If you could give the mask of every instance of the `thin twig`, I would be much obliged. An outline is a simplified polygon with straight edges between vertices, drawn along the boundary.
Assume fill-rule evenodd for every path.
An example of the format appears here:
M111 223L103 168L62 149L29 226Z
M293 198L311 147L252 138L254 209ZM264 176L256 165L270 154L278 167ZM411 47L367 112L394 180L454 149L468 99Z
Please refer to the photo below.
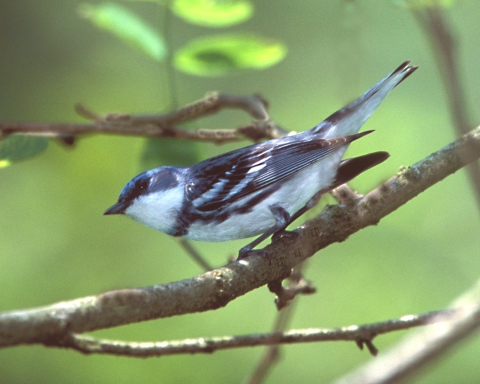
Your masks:
M127 342L111 340L97 339L91 337L68 333L62 341L62 347L68 347L86 354L100 354L119 355L131 357L140 357L161 356L181 354L210 353L221 350L254 346L288 344L327 341L370 341L375 337L382 334L398 331L440 322L444 323L456 318L460 314L466 311L474 314L477 327L480 323L480 305L475 307L443 310L417 315L410 315L400 318L372 324L360 325L355 325L339 328L313 328L280 332L234 336L212 337L159 342Z
M108 134L147 137L164 137L216 142L217 143L247 139L256 141L265 138L270 139L284 136L287 132L271 121L266 110L266 101L257 95L247 97L243 96L213 93L198 101L169 113L161 115L141 116L133 116L129 114L111 113L104 116L100 116L81 105L76 106L77 112L84 117L94 119L93 123L87 124L53 123L0 122L0 139L12 134L21 134L54 138L62 138L90 134ZM234 129L204 129L192 130L179 128L175 125L214 113L224 108L231 108L242 109L258 120Z
M188 240L183 238L179 238L178 241L179 243L183 248L196 263L205 271L210 271L214 269L205 259L192 245Z
M428 7L413 7L412 12L416 20L429 40L445 87L445 92L449 105L452 123L458 137L468 132L471 126L468 115L465 93L460 80L457 47L452 29L449 25L442 7L438 5L433 5ZM473 162L466 168L476 197L477 207L480 212L480 167L478 162ZM475 151L475 148L466 148L465 156L468 156L468 151Z
M268 284L269 290L276 295L275 303L279 311L288 305L297 295L306 294L312 294L316 292L314 285L303 277L298 268L295 268L292 273L288 278L290 284L285 287L282 284L282 280L273 281Z
M279 358L280 354L280 344L275 344L273 345L269 345L260 359L250 376L245 382L247 384L257 384L263 382ZM289 320L295 308L295 301L278 313L275 325L273 331L275 333L284 331Z
M249 378L244 382L247 384L258 384L265 380L265 379L278 360L280 355L280 346L276 344L268 347L256 366ZM293 301L287 306L282 309L278 313L272 332L276 333L285 331L293 315L297 301ZM291 286L297 286L298 282L304 280L303 275L303 271L306 265L306 262L304 262L295 267L293 272L289 279L292 281Z
M166 0L162 9L162 19L160 23L162 30L161 32L164 37L167 48L167 54L164 74L165 78L162 83L166 85L166 87L171 108L178 108L178 88L176 85L177 74L174 65L174 54L173 56L174 49L172 35L173 37L172 28L173 25L172 20L173 16L172 13L171 0Z
M461 296L467 296L466 300L457 300L457 304L464 305L451 313L450 322L442 322L409 335L389 351L384 352L380 357L349 373L335 382L335 384L378 384L397 383L408 378L412 379L412 376L427 364L434 361L439 356L480 328L480 307L477 302L480 292L480 285L478 281L476 285Z

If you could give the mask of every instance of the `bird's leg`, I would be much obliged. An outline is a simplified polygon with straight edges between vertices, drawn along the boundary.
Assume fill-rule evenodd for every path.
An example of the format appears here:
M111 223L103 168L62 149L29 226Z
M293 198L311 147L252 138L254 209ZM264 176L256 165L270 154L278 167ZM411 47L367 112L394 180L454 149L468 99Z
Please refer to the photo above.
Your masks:
M238 259L241 259L253 253L257 253L263 256L267 253L262 250L253 250L254 246L255 247L270 236L274 235L271 240L274 241L283 236L297 235L293 232L284 231L291 221L290 214L283 208L277 205L273 205L269 207L269 208L275 219L275 223L274 227L273 227L263 234L247 245L240 249Z
M291 218L291 220L289 224L291 223L297 219L305 213L312 208L317 205L322 195L328 191L328 189L323 189L318 192L307 202L305 206L295 213Z
M277 206L269 208L274 215L276 219L276 229L272 237L272 243L278 240L283 237L291 237L293 238L298 236L297 232L287 231L286 228L292 221L292 218L288 212L284 208Z
M290 218L288 222L283 229L278 230L272 237L272 241L275 241L284 236L291 237L297 237L299 233L291 231L286 231L285 228L301 216L306 212L317 204L321 197L325 193L324 189L318 192L308 201L306 205L299 210L293 215Z

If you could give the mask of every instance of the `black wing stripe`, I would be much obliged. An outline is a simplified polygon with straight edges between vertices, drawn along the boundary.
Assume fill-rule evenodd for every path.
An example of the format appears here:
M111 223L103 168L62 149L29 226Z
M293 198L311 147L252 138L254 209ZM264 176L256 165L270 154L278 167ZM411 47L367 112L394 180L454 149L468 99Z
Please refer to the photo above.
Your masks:
M307 167L338 150L342 147L371 131L359 134L326 140L311 136L308 140L288 141L267 148L263 147L253 151L241 153L232 153L226 158L224 163L220 166L206 164L202 167L202 171L209 170L196 175L193 190L186 192L198 211L206 212L228 206L249 195L253 197L261 190Z
M253 157L254 162L252 164L252 157L243 156L231 171L226 172L224 178L220 177L220 180L229 180L223 185L221 190L216 191L217 195L215 199L211 199L212 202L221 201L227 199L231 195L237 193L247 186L254 178L256 174L260 172L266 165L269 158L268 151L264 151ZM207 197L208 191L207 191L198 198L202 199L202 197ZM258 171L252 173L251 170L256 167L258 167ZM198 209L204 209L199 206ZM200 201L197 203L201 203L201 199Z
M320 154L311 154L308 156L297 157L297 159L292 159L288 164L288 168L284 168L281 163L273 167L263 174L256 178L254 182L255 188L263 188L273 183L281 180L288 177L301 170L313 164L331 153L338 148L327 148Z
M309 146L303 149L305 151L296 151L289 156L283 157L270 165L269 169L260 175L255 180L255 186L259 188L265 187L273 182L283 179L309 166L334 152L343 146L348 142L347 138L339 138L341 139L327 140L323 140L320 144L318 140L311 142Z
M254 172L251 178L248 177L248 170L252 168L247 166L247 163L244 167L238 166L233 173L244 172L245 179L234 185L224 184L224 190L218 193L217 197L213 199L209 199L207 204L199 204L196 208L204 212L213 209L217 209L221 205L229 205L244 197L268 186L289 176L329 155L343 146L352 139L347 138L341 138L330 140L313 140L302 142L296 142L288 143L288 145L280 146L272 150L271 156L265 159L264 162L268 161L270 164L258 171L254 178ZM243 188L237 189L243 183ZM259 165L260 161L254 163Z

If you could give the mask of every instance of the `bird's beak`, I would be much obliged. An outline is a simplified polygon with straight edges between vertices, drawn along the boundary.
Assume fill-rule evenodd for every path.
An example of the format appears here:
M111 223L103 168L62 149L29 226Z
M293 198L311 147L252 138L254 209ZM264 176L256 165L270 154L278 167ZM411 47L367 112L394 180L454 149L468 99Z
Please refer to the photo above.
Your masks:
M125 202L118 202L114 205L107 209L104 213L104 215L120 214L124 214L125 209L129 206L129 202L127 201L123 201Z

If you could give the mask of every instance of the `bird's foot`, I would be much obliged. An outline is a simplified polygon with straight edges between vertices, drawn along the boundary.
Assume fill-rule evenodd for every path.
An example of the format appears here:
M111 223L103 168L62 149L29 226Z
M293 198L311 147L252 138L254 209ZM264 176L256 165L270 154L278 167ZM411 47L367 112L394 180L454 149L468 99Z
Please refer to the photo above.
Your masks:
M252 256L254 255L264 257L268 257L270 260L270 257L267 251L263 250L264 249L255 250L248 246L245 246L239 250L237 261L245 258L248 256Z
M296 239L299 235L298 233L294 231L280 230L273 234L272 239L272 243L273 243L284 237L294 239Z

